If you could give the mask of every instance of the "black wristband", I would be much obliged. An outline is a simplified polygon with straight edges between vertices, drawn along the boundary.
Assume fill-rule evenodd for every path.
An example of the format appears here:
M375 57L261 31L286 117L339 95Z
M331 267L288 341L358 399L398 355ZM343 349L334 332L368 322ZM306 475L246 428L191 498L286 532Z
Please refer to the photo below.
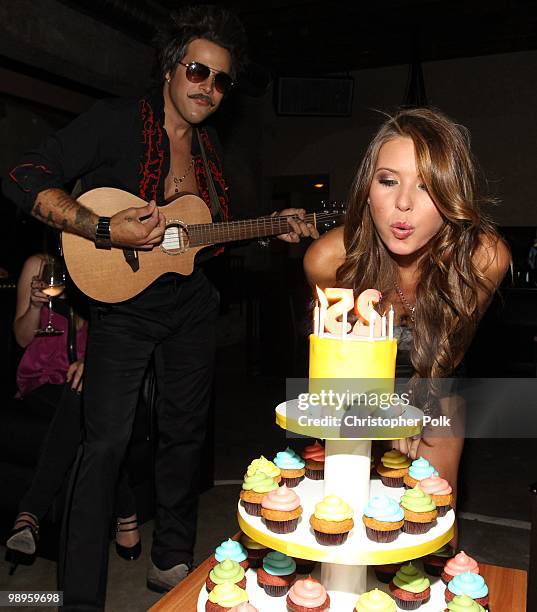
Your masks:
M102 249L110 249L112 245L111 243L110 226L110 222L111 218L102 216L103 217L99 217L98 222L96 226L95 237L95 244L97 248Z

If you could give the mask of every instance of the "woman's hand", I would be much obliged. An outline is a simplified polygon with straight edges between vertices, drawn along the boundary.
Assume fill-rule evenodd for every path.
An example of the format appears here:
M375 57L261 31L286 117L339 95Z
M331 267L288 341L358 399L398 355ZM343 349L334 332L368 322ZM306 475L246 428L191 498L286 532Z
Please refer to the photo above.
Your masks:
M414 461L418 456L418 452L421 440L421 436L416 436L414 437L401 439L392 441L392 448L399 450L402 453L409 456Z
M44 288L45 284L38 276L33 276L31 281L30 298L30 306L35 309L41 309L44 304L48 302L49 297L41 291Z
M84 360L78 360L70 364L67 372L66 379L67 383L71 382L71 389L81 394L83 384L82 379L84 368Z
M292 219L287 219L291 229L291 232L276 236L280 239L287 242L298 243L301 238L310 237L314 239L318 238L319 234L315 226L311 223L306 223L304 220L306 214L304 209L292 208L282 210L278 213L273 213L273 216L294 216L298 217L298 220Z

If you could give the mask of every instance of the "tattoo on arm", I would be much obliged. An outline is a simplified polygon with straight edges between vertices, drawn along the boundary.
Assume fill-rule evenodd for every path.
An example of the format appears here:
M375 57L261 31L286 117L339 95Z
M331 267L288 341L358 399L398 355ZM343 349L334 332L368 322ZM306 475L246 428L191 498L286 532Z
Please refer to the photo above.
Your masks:
M79 234L90 237L95 239L95 232L96 222L94 218L94 213L84 207L79 205L76 211L74 224Z
M98 216L94 213L72 198L66 193L59 189L48 189L38 194L36 201L32 210L32 215L45 223L62 231L69 231L84 236L93 240L95 236L95 227L97 222Z

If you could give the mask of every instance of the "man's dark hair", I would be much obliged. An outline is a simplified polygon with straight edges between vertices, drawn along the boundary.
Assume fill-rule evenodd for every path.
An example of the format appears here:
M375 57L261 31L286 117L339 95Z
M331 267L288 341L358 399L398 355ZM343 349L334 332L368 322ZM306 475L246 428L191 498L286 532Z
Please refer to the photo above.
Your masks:
M173 72L181 60L185 57L188 44L196 39L204 39L214 43L224 48L230 53L232 62L231 75L234 81L246 61L246 33L243 25L235 14L226 9L212 5L184 6L171 14L169 25L158 32L156 38L160 76L164 77L168 72Z

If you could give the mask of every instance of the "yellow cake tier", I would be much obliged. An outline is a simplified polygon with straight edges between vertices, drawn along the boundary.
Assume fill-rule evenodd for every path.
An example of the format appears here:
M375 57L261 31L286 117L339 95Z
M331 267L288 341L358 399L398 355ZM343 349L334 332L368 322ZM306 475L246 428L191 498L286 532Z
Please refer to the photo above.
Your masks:
M344 340L339 338L310 335L309 380L309 393L318 393L321 389L346 390L353 392L385 392L392 393L394 389L395 367L397 348L397 341L393 339L372 339L349 336Z

